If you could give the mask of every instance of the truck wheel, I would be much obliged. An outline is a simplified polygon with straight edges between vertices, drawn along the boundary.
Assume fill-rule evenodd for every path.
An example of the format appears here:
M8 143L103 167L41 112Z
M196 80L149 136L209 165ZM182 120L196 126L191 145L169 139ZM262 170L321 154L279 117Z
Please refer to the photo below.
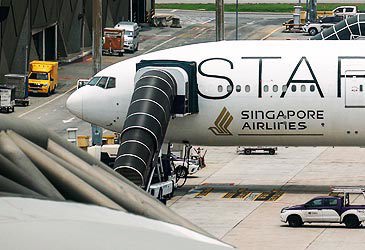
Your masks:
M344 223L347 228L355 228L359 227L361 223L356 215L346 215L344 219Z
M274 149L270 149L269 152L270 155L274 155L275 154L275 150Z
M165 200L167 199L163 197L163 189L161 188L159 189L158 200L160 201L164 204L166 205L167 200Z
M316 28L310 28L308 31L308 32L311 36L315 36L318 32Z
M303 222L300 216L298 215L290 215L287 220L290 227L299 227L303 225Z
M50 96L51 95L51 91L49 86L47 93L47 96Z
M178 166L176 169L176 174L178 178L186 178L188 174L188 170L187 168L182 166Z
M249 149L245 149L244 151L245 155L250 155L251 154L251 150Z

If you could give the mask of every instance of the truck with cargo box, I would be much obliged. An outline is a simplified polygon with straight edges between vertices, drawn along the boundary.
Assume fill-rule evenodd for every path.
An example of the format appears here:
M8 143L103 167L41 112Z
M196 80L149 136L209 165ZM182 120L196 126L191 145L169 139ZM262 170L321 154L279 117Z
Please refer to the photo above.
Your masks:
M102 52L103 54L116 55L123 56L124 50L124 30L112 28L104 28L103 41Z
M10 87L14 87L15 89L15 105L26 106L30 105L29 104L28 91L28 80L26 75L20 74L6 74L5 77L5 84L2 86Z
M31 61L30 64L30 71L28 79L29 84L28 89L29 93L40 93L47 94L48 96L55 92L55 90L58 84L58 62L46 61Z
M13 112L14 112L15 99L15 89L14 87L10 87L0 86L0 111L2 112L6 111L5 112L9 113L10 111Z

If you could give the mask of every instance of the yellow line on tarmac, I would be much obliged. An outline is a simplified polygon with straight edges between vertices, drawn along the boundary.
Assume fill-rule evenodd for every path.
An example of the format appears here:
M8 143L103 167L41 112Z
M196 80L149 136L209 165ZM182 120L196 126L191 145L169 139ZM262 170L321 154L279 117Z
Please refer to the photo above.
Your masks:
M271 36L273 34L279 30L283 28L283 26L282 28L281 26L277 28L272 31L267 35L262 38L261 40L265 40Z

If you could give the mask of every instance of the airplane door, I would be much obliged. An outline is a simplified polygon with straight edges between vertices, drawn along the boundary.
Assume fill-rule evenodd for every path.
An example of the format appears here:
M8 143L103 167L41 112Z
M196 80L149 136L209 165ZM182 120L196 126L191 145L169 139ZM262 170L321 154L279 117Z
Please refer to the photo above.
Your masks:
M345 99L345 106L351 108L364 107L365 109L365 71L346 71L345 76L345 87L346 85L345 94L346 92Z

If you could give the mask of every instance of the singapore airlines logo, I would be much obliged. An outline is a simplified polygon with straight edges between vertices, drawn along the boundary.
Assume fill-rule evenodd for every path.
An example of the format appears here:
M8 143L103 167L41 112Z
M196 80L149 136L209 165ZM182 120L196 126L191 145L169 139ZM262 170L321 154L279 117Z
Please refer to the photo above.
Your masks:
M228 136L233 134L228 130L228 128L231 123L233 119L233 117L228 110L224 107L221 112L217 118L214 123L215 127L210 127L209 130L211 130L215 135L220 136Z

